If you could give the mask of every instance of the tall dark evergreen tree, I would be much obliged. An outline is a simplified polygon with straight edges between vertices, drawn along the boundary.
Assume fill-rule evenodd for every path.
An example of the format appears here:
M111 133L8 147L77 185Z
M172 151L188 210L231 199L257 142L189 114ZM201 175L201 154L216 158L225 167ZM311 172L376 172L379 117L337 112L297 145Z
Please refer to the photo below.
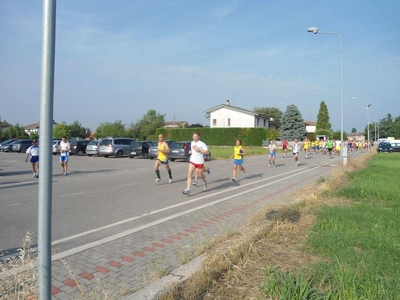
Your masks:
M330 137L332 137L333 133L331 126L329 114L328 109L326 104L323 100L320 104L320 108L317 116L316 129L316 134L319 135L326 135Z
M281 119L280 135L281 139L285 138L292 142L296 138L303 140L306 135L305 124L304 126L304 121L300 112L296 106L292 104L292 105L287 106L287 108Z

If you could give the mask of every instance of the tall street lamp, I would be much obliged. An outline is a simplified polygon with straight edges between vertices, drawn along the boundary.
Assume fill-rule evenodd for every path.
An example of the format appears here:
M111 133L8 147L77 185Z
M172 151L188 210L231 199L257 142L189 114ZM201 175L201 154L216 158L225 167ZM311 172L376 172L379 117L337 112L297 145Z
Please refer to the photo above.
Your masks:
M352 97L353 100L361 100L365 101L367 113L367 124L368 140L368 152L370 149L370 136L369 119L369 108L371 105L372 104L368 104L366 100L362 98L356 97Z
M344 162L344 158L343 160L344 155L343 151L344 147L343 134L343 118L344 110L343 89L343 57L342 40L340 36L336 33L334 32L323 32L318 30L318 28L314 27L309 27L307 31L311 33L317 34L317 33L334 35L338 37L340 42L340 66L341 72L340 70L341 80L341 84L340 82L341 88L341 159L342 165Z

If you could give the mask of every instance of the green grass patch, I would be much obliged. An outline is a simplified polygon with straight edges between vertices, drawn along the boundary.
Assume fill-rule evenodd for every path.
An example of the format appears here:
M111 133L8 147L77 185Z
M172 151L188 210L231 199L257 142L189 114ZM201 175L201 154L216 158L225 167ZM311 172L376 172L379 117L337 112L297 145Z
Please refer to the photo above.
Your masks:
M229 159L232 155L234 151L234 146L230 147L216 146L209 146L209 150L210 150L212 155L212 159ZM245 147L246 152L246 156L251 156L266 155L268 154L268 150L266 148L258 147Z
M279 282L279 287L273 286L263 292L269 297L283 299L400 299L400 171L400 155L375 155L368 163L367 168L350 174L346 185L335 194L352 200L351 204L345 207L339 206L322 206L317 213L317 220L309 235L307 243L308 250L324 258L322 262L309 266L301 272L304 276L297 274L283 274L276 271L266 274L266 283L275 277L275 283ZM286 294L278 294L284 290Z

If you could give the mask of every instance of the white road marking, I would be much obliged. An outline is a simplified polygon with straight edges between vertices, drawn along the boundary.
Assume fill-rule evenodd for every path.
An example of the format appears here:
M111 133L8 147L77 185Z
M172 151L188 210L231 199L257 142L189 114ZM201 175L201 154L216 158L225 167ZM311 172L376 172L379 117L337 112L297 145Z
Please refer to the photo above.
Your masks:
M2 208L7 207L20 205L22 203L13 203L15 204L11 204L0 206L0 208Z
M82 194L89 193L89 191L84 191L82 192L74 193L70 194L60 195L59 198L68 197Z

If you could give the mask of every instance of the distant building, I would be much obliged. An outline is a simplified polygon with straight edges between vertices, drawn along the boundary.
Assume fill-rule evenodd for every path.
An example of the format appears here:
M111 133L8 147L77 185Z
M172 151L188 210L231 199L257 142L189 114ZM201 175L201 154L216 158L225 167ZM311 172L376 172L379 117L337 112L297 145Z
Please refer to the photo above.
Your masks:
M363 132L357 132L353 133L347 134L347 138L348 140L361 141L361 142L365 141L365 136Z
M278 125L274 118L265 114L258 113L253 111L230 105L230 101L226 99L226 103L217 106L209 109L205 111L207 119L210 119L210 128L227 128L231 127L248 128L262 128L277 129Z
M6 121L2 121L2 123L0 120L1 127L1 131L3 132L7 131L9 127L12 127L12 124L11 124Z
M38 123L34 123L26 126L24 127L24 131L29 135L34 132L38 134L39 133L40 123L39 121ZM54 128L57 124L53 119L53 130Z
M164 122L164 128L183 128L187 127L187 122L185 121L167 121L169 122Z
M315 133L316 131L316 122L307 120L308 121L304 121L303 124L305 125L306 133Z

